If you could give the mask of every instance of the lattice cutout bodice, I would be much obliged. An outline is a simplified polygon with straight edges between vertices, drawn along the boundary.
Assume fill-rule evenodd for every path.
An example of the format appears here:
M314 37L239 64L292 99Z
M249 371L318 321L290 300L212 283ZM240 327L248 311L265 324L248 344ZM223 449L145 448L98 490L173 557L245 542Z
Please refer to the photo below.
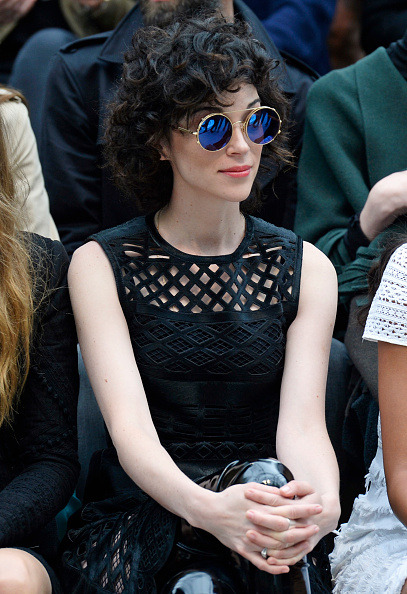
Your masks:
M164 241L157 233L151 219L136 230L122 225L120 237L101 242L113 262L123 305L130 327L137 360L143 366L156 366L159 373L227 375L245 373L261 376L279 367L284 355L285 330L295 315L297 306L299 273L296 259L298 255L297 239L286 231L287 237L282 237L273 226L261 222L259 231L255 229L255 219L248 217L246 237L234 254L214 257L193 256L178 251Z
M280 385L283 368L287 329L297 313L302 252L300 240L291 232L278 229L262 221L248 217L245 238L233 254L213 257L193 256L180 252L165 242L156 231L152 217L132 221L115 229L97 234L95 238L105 250L114 270L119 296L128 325L136 360L141 374L155 425L161 440L168 448L171 441L177 459L182 459L181 449L187 460L191 453L185 450L185 443L199 443L195 453L198 457L204 452L209 456L207 441L217 452L225 450L223 443L229 439L246 449L247 443L252 443L254 451L259 451L258 443L273 441L278 415Z
M404 244L396 250L389 261L384 273L378 290L372 303L367 320L363 337L369 340L388 342L407 346L407 244Z
M174 262L161 246L147 241L145 236L140 236L136 239L121 246L122 273L127 295L131 301L136 300L168 311L190 313L233 311L255 311L286 299L292 290L292 279L293 269L282 254L282 245L273 246L267 243L267 238L263 238L263 242L249 246L247 251L238 262L213 262L208 258L196 260L192 257Z

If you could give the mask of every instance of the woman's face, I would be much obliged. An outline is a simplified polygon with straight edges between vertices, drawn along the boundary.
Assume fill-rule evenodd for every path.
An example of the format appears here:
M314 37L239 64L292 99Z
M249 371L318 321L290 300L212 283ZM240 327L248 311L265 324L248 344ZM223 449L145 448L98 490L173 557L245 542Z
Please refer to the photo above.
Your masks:
M247 138L238 122L243 122L250 112L248 109L259 107L261 102L254 86L245 83L237 93L225 93L224 98L228 105L227 109L214 105L202 106L188 123L180 122L180 127L185 127L192 131L196 131L202 118L212 113L226 113L234 125L232 137L228 145L215 153L205 150L198 144L196 136L177 130L171 132L169 145L163 145L164 158L168 159L173 169L174 181L172 198L181 195L192 200L196 199L237 203L244 201L249 195L258 170L262 151L262 146L253 143Z

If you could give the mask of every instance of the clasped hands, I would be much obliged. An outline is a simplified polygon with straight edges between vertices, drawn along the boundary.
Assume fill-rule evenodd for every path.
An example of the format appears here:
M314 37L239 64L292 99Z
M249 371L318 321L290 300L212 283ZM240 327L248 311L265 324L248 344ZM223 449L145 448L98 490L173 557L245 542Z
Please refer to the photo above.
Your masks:
M307 482L292 481L283 487L277 488L254 483L234 485L219 493L207 492L206 496L211 498L212 503L201 508L202 519L193 525L202 528L213 534L218 540L247 559L259 569L275 575L285 573L306 554L312 550L321 536L319 525L323 517L321 499ZM267 558L262 557L261 551L266 548L267 553Z
M261 550L267 549L267 559L263 561L268 565L268 571L275 574L280 573L288 573L290 565L293 565L313 549L319 539L318 533L320 529L316 520L323 510L320 498L307 482L292 481L281 488L270 487L260 484L251 484L245 492L245 497L249 500L261 505L263 509L256 506L246 512L246 516L254 526L246 532L247 539ZM263 569L265 564L261 563L258 567Z

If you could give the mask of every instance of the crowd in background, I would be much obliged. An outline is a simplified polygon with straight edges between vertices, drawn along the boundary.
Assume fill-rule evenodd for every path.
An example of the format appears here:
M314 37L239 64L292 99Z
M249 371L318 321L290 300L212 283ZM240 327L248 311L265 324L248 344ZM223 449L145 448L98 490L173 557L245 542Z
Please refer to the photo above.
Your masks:
M264 258L274 249L285 250L272 266L274 282L279 288L270 305L281 301L285 351L259 333L245 343L250 324L259 323L264 297L251 297L266 268L256 268L240 303L231 291L242 278L217 276L201 255L182 277L177 267L141 268L127 257L177 258L175 213L188 210L176 191L187 182L168 134L194 134L204 155L230 150L238 126L250 146L251 120L220 120L232 132L221 148L204 147L205 107L203 120L193 115L147 136L142 91L137 86L137 50L143 53L146 90L162 75L162 106L151 108L146 121L152 120L167 101L164 73L147 61L166 44L155 33L150 56L148 41L140 32L132 50L132 36L149 24L163 29L202 7L198 0L0 0L0 278L0 390L0 449L4 467L0 475L0 591L37 592L154 592L169 579L157 558L168 560L176 532L174 516L184 516L183 498L169 480L168 499L131 469L154 463L162 471L167 464L155 444L156 431L181 470L190 450L173 444L177 431L188 442L188 415L197 414L197 433L217 435L218 426L201 419L216 412L192 413L197 402L173 378L165 343L175 344L177 372L194 377L195 386L211 375L211 365L196 351L193 369L183 365L182 343L192 349L216 333L211 315L227 306L231 325L241 307L247 313L237 322L241 345L228 355L227 334L216 339L216 357L235 370L234 383L256 343L263 346L255 364L260 365L265 349L275 350L276 393L289 391L280 363L317 391L322 387L303 370L313 364L294 350L309 348L303 334L314 325L314 340L326 345L313 354L322 361L319 379L327 368L325 414L327 431L339 466L339 480L323 437L311 447L304 437L304 476L275 492L251 491L251 505L285 508L287 498L296 496L302 513L289 519L288 530L278 524L247 533L255 552L237 545L207 521L199 526L192 511L189 524L203 528L276 581L264 582L257 576L248 578L247 592L281 591L284 576L312 551L327 563L313 562L302 592L407 592L407 501L405 497L407 349L407 100L407 9L403 0L208 0L208 8L228 9L227 19L250 24L251 35L265 46L275 87L273 111L261 115L279 129L264 144L257 181L261 194L256 215L267 223L243 223L236 213L233 224L244 241L250 229ZM295 433L298 415L309 406L310 426L320 413L306 400L295 409L288 396L281 396L279 427L273 429L278 451L297 479L297 454L281 437L282 430ZM126 344L121 324L127 325L154 422L150 428L149 408L131 406L126 385L139 386L130 373L122 382L114 373L114 365L134 364L123 346L116 355L112 344ZM239 93L223 88L236 111L249 111L256 102L243 109L246 87L260 88L264 81L236 69ZM175 320L185 303L204 318L201 339ZM150 293L158 290L154 303L167 310L154 321L146 304L133 311L130 304ZM152 453L122 443L120 423L150 445ZM213 451L207 461L186 475L196 480L215 471ZM122 398L112 405L107 395L110 369ZM244 440L248 459L252 423L261 430L261 412L254 411ZM119 408L141 416L147 429L127 423ZM334 487L339 489L342 528L334 544L330 534L340 519ZM138 560L127 556L127 534L139 544ZM222 301L206 290L204 276L225 292ZM172 380L185 400L173 403L166 391ZM230 406L251 406L236 386ZM134 526L128 515L131 497L139 500ZM245 59L252 55L243 33L237 32ZM320 326L306 299L309 289L320 315ZM168 180L175 180L170 199L160 203ZM103 313L104 331L90 322L93 307L96 319ZM235 429L223 430L223 442L233 443ZM159 536L151 536L142 522L143 513ZM197 492L177 476L180 486L194 498ZM268 146L275 147L274 161L265 164ZM239 457L234 448L224 458L226 464ZM146 223L127 224L147 211ZM129 479L140 487L130 498ZM266 450L258 458L276 457L275 450ZM144 568L139 552L147 556L151 567ZM204 309L216 298L219 310ZM256 395L260 379L247 387ZM338 291L329 264L328 259L336 270ZM74 330L68 283L76 320ZM244 258L258 254L252 245ZM216 421L227 425L227 413ZM130 156L136 145L141 156ZM192 293L180 297L186 285ZM217 37L209 24L208 37ZM190 213L183 230L194 220ZM153 248L145 237L155 237ZM318 477L313 464L326 476Z

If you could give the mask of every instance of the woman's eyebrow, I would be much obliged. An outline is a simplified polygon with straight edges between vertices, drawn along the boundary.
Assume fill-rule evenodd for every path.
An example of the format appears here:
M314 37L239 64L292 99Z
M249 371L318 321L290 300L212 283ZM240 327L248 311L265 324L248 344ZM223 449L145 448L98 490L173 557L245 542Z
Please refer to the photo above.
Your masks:
M199 113L203 112L207 112L212 113L218 110L218 107L216 106L202 106L198 108L197 108L191 113L191 117Z
M249 103L247 107L249 108L247 109L249 109L255 106L256 103L261 103L261 101L259 97L257 97L257 98L253 100L253 101Z
M223 106L217 105L209 105L207 106L201 106L192 112L190 117L192 117L202 112L215 113L223 113L223 111L227 112L228 108ZM258 103L262 103L259 97L258 97L252 101L247 105L247 109L251 109L253 107ZM240 111L238 110L232 110L235 111Z

